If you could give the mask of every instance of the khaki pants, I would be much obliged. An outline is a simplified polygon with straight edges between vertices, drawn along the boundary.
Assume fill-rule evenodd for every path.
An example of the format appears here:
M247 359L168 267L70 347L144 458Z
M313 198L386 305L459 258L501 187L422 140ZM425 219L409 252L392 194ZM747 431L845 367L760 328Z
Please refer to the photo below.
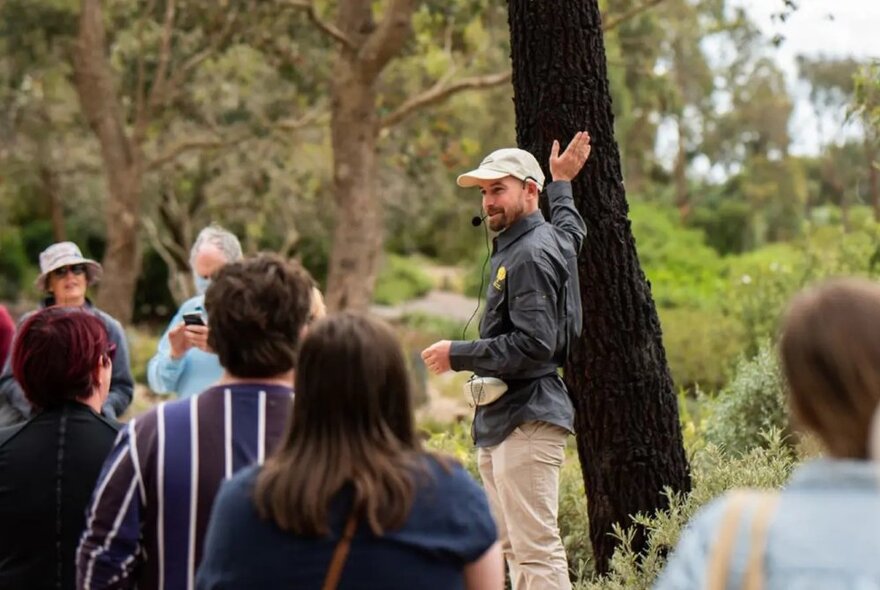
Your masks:
M518 427L499 445L478 449L479 469L498 528L503 552L508 565L514 590L570 590L567 561L557 524L559 472L564 458L564 449L567 431L560 427L543 422L527 422Z

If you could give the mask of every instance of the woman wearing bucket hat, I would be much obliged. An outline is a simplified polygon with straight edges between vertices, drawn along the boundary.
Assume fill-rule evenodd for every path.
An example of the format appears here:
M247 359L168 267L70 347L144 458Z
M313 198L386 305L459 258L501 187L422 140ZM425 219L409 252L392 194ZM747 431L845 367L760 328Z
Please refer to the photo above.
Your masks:
M50 246L39 255L40 273L36 280L36 286L47 294L40 308L55 306L74 307L84 307L101 319L107 331L109 340L116 346L116 354L113 366L109 395L101 410L106 417L115 418L126 410L131 401L133 390L133 380L130 369L128 348L122 326L116 319L95 307L86 296L87 287L101 279L102 267L96 261L85 258L76 244L72 242L59 242ZM11 364L8 359L0 376L0 426L13 424L31 417L31 407L12 373ZM21 320L22 324L31 314L27 314Z

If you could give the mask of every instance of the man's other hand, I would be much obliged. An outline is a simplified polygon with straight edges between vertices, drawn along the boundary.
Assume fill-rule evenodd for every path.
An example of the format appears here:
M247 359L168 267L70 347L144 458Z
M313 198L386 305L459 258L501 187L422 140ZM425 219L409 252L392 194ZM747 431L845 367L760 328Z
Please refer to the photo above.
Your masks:
M421 355L428 369L433 373L437 375L441 374L447 371L451 370L450 361L450 355L451 341L447 340L443 340L435 343L422 351Z

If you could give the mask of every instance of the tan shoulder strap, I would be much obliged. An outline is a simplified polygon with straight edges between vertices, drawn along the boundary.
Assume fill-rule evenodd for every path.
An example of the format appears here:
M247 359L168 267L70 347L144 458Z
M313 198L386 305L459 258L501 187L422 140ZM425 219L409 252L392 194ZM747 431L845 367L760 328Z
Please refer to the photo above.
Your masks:
M357 522L356 512L353 510L347 520L343 533L336 546L321 590L335 590L337 586L350 549L351 541L355 533Z
M748 504L755 506L751 521L749 540L749 552L741 590L762 590L764 578L764 562L767 534L769 524L779 499L778 493L755 490L734 490L724 512L717 538L710 552L707 574L707 589L712 590L726 590L732 557L742 513Z
M711 548L708 565L706 590L726 590L731 558L742 513L749 498L748 492L744 490L735 490L728 501L721 522L717 537Z
M753 518L750 539L750 550L743 584L744 590L761 590L763 586L765 554L769 524L779 501L779 494L772 492L759 493Z

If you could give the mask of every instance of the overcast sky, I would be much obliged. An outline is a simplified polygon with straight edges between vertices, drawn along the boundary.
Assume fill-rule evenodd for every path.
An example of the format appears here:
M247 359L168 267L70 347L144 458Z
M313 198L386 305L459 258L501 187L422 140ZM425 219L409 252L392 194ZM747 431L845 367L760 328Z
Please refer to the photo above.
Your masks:
M816 127L816 121L805 95L805 89L796 87L797 71L795 61L796 55L818 55L880 59L880 0L798 0L799 8L784 23L772 20L772 15L779 12L784 0L732 0L734 5L744 6L768 39L779 33L786 39L775 53L776 58L788 77L790 89L797 99L795 112L790 125L794 142L793 149L795 153L815 153L818 147Z

